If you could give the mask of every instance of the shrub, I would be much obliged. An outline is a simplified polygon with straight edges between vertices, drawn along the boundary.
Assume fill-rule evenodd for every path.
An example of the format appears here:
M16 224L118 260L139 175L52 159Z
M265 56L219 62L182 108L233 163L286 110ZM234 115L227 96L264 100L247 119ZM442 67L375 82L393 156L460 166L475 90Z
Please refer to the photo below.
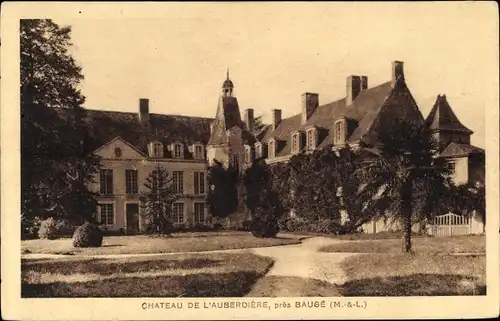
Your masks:
M238 230L243 231L251 231L252 229L252 224L253 224L251 220L245 220L247 221L243 221L241 225L238 229Z
M212 230L212 228L205 224L201 223L197 223L193 225L190 230L194 232L204 232Z
M61 220L57 220L56 224L57 226L57 236L71 236L74 232L75 228L75 224L69 220L67 219L63 219Z
M307 233L330 234L342 234L343 230L341 225L334 220L330 219L324 219L314 220L303 218L291 218L281 223L281 224L287 231L294 232Z
M103 235L100 229L95 225L91 223L86 223L76 229L73 238L73 247L100 247L102 243Z
M258 219L254 219L252 225L252 235L258 237L266 238L275 237L278 233L279 231L279 227L277 221L273 221Z
M40 227L41 221L40 217L35 217L31 218L23 214L21 216L21 235L22 239L31 239L36 238Z
M41 239L55 239L57 235L58 229L58 221L51 217L48 218L40 222L40 226L38 232L38 237Z

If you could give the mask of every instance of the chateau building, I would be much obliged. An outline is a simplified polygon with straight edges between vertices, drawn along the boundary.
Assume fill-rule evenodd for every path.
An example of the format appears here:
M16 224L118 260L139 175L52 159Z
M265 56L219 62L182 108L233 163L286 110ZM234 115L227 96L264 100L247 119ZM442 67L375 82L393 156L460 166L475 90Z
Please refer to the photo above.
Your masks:
M376 134L379 129L390 124L393 118L405 119L426 124L434 133L439 144L440 157L448 158L456 183L477 182L484 182L484 150L469 144L472 131L461 124L448 103L445 95L439 95L432 110L426 120L422 115L405 81L404 62L394 61L390 70L390 80L372 87L368 87L368 76L349 75L346 80L346 97L321 105L319 105L319 94L307 92L301 95L301 113L282 119L282 110L272 109L272 123L265 126L252 138L245 129L254 129L253 109L244 110L246 127L239 123L239 115L234 114L238 121L230 124L235 127L218 125L228 120L227 113L236 113L238 106L235 98L235 108L223 108L219 105L215 122L218 126L212 134L209 146L213 139L225 142L228 147L226 159L236 158L248 166L254 158L264 157L268 164L287 161L294 155L304 151L326 148L339 149L347 144L353 148L357 147L361 142L368 146L376 145ZM227 137L232 137L232 131L245 134L231 142ZM221 110L225 111L224 118ZM232 81L229 88L233 88ZM244 149L244 155L240 155Z
M207 164L205 150L210 134L210 125L214 119L207 118L154 114L149 112L149 99L139 99L138 113L114 112L95 110L88 110L87 120L93 132L91 136L97 138L95 142L95 154L101 157L101 168L90 189L98 194L98 218L103 224L103 229L132 233L143 231L147 225L139 199L141 192L146 191L144 185L146 178L157 163L167 170L172 181L174 191L178 193L179 199L173 204L174 224L204 224L208 219L208 212L205 202L207 190L206 181Z
M301 113L283 119L281 109L273 109L272 123L255 132L254 109L246 109L242 120L234 85L227 74L220 91L215 118L192 117L149 113L149 99L140 99L137 113L116 112L89 110L87 120L95 138L95 153L101 157L101 169L90 189L99 193L98 201L99 205L98 217L103 223L103 228L111 230L121 230L131 233L143 231L148 223L143 218L139 199L146 178L157 163L166 168L173 179L174 190L179 194L179 199L173 204L174 220L176 224L202 224L211 222L205 201L208 188L206 182L207 168L217 162L242 169L250 165L253 159L264 157L268 164L286 161L299 152L325 148L337 149L347 144L355 148L362 142L368 145L376 143L376 132L394 118L404 118L427 124L435 134L440 143L440 156L450 160L450 166L458 183L484 182L484 150L470 145L470 131L457 119L444 95L439 96L427 119L423 117L405 81L403 62L394 61L387 82L369 87L367 76L350 75L346 80L346 96L320 106L318 94L308 92L301 95Z

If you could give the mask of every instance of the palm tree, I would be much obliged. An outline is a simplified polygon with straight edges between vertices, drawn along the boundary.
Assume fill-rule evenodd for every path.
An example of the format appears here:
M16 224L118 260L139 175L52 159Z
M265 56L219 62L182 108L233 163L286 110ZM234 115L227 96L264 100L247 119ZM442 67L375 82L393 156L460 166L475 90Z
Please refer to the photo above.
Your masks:
M395 218L402 222L403 252L411 252L411 239L413 219L417 218L423 220L441 211L440 198L447 189L447 170L443 159L437 158L437 143L427 128L422 123L404 120L386 120L372 140L372 144L360 146L360 150L370 152L373 156L363 164L356 173L365 183L360 189L359 194L374 200L381 212L388 212ZM418 207L420 213L415 213Z

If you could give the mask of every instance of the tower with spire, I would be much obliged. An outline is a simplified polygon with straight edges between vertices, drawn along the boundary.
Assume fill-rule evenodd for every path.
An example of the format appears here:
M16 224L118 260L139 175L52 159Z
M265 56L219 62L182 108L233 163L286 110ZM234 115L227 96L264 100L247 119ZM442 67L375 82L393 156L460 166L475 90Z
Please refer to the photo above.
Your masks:
M207 147L207 155L209 166L213 165L216 161L223 163L225 167L231 166L240 167L244 158L244 145L248 140L252 140L253 136L248 133L241 117L238 101L234 94L234 85L229 76L229 69L227 69L226 78L223 82L218 100L216 115L213 123L211 127L211 135Z
M485 173L484 171L485 167L484 150L478 147L471 145L471 141L470 137L474 132L463 125L455 114L447 100L446 95L438 95L434 105L426 120L426 124L434 136L439 145L439 156L446 159L453 176L455 183L460 184L467 183L484 184Z

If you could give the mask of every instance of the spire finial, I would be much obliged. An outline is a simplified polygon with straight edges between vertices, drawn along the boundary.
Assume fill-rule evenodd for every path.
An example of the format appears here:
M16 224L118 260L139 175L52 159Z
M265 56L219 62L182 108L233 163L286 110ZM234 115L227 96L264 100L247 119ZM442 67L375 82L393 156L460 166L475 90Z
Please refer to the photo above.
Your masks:
M227 78L229 81L229 68L227 68Z

